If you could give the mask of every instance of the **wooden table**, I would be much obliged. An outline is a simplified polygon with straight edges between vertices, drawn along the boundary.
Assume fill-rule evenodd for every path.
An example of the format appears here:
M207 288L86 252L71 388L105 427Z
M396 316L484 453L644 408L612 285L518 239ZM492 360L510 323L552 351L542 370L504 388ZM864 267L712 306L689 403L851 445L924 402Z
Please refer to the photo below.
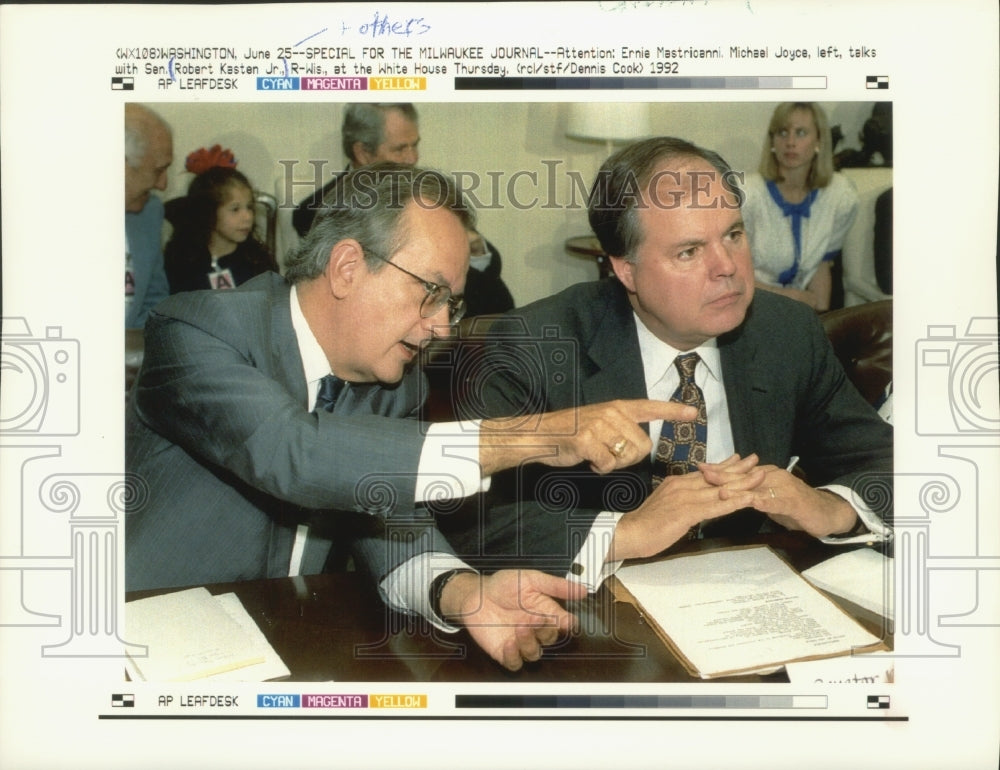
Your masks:
M356 572L342 572L297 578L283 578L207 586L212 593L235 592L291 672L292 681L567 682L701 682L688 674L632 605L615 601L606 586L573 607L580 620L580 632L546 649L541 661L526 664L519 672L508 672L482 652L464 630L456 634L443 634L421 619L402 616L385 608L374 588ZM843 551L796 532L758 537L754 542L767 544L800 571ZM886 637L881 617L839 599L838 603L877 636ZM693 552L735 544L725 540L702 540L684 544L671 553ZM724 682L787 682L784 670L768 676L744 676L712 680ZM165 591L144 591L127 594L127 601Z

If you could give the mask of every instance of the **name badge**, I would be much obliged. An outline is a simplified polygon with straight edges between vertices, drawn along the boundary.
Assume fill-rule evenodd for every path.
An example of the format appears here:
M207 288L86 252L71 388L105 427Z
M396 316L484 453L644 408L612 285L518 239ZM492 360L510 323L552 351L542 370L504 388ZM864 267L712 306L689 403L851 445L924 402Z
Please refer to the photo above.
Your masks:
M234 289L236 285L231 272L229 269L221 269L207 274L211 288L217 290Z

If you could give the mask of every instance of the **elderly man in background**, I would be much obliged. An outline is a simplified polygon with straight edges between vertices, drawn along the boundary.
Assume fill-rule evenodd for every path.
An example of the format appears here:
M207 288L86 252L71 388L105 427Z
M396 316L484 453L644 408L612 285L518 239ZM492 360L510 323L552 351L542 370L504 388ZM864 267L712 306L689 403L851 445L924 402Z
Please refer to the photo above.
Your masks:
M171 129L163 119L150 109L142 105L131 103L125 105L124 135L125 145L125 208L126 254L125 279L125 329L142 329L150 310L170 293L164 268L161 243L164 214L163 204L159 197L149 194L152 189L163 191L167 185L167 170L173 160L173 147Z
M378 162L391 162L414 167L419 161L418 147L420 140L417 111L411 103L357 103L346 105L341 130L342 149L349 162L347 168L335 175L332 180L299 203L292 216L293 226L300 237L304 237L308 232L327 195L336 185L339 179L350 170Z
M318 212L340 178L349 171L372 163L391 162L414 167L419 161L420 134L417 109L410 103L356 103L346 105L341 130L342 149L349 162L347 168L335 175L332 180L299 203L292 215L292 224L301 239L307 234ZM471 250L470 269L467 275L466 297L468 316L500 313L515 307L513 296L501 276L502 258L497 248L473 228L468 231Z

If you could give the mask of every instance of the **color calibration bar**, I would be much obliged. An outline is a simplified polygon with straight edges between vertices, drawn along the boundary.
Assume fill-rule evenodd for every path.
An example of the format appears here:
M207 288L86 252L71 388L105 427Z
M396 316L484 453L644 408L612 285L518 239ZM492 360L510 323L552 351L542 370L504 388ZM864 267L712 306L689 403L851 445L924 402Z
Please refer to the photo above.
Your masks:
M455 708L515 709L709 709L826 709L828 705L827 695L695 695L691 696L621 695L516 695L460 694L455 696Z
M637 77L454 77L455 91L594 90L760 90L827 89L827 77L823 76ZM293 77L268 76L255 79L257 91L421 91L427 89L427 78L421 77L297 76Z
M423 77L367 77L345 76L298 76L290 77L268 76L256 78L256 90L261 91L419 91L427 89L427 79Z
M746 90L769 89L827 89L827 76L753 76L657 77L638 77L455 77L454 90L670 90Z

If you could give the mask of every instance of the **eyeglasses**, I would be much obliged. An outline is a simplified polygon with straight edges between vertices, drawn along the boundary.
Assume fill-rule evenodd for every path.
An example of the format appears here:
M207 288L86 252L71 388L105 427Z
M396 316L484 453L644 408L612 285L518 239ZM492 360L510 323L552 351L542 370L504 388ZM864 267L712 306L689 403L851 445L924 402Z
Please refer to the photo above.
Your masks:
M448 307L449 324L457 324L462 318L467 310L464 296L452 294L449 287L428 281L402 267L386 258L367 250L366 253L383 262L392 266L418 281L423 287L426 293L420 307L420 314L422 318L430 318L437 314L446 304Z

